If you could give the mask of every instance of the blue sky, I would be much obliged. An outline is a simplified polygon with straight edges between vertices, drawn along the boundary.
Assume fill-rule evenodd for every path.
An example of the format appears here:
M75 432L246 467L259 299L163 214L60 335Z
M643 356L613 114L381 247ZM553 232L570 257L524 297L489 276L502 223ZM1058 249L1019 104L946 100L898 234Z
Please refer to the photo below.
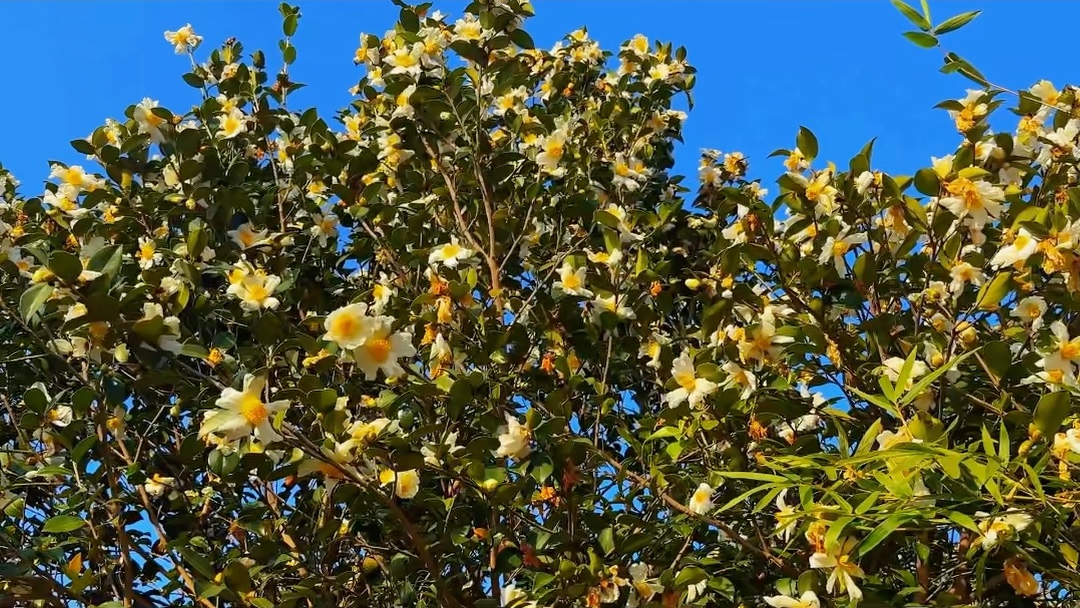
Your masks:
M791 147L799 124L812 128L821 142L821 156L843 166L871 137L877 137L874 167L902 175L953 149L958 141L945 112L931 107L943 99L961 97L968 82L958 75L940 75L941 53L917 48L899 35L910 26L886 0L811 2L659 0L536 0L537 15L527 27L539 46L548 47L564 34L584 24L605 48L614 48L637 32L685 46L699 73L695 107L686 128L686 146L679 152L677 169L686 174L695 171L699 147L739 150L751 158L751 173L770 187L779 170L779 159L764 159L774 148ZM205 39L204 51L233 35L244 41L247 51L261 48L274 58L281 25L276 2L22 2L0 2L0 21L9 25L0 41L0 56L9 58L4 70L8 89L0 101L7 123L0 145L0 161L24 182L24 193L38 192L50 159L85 163L66 143L87 135L108 116L120 116L127 105L148 96L177 112L187 109L199 96L179 78L188 66L186 57L174 55L161 33L190 22ZM975 64L993 81L1010 88L1026 87L1043 77L1063 86L1074 58L1067 26L1080 18L1080 4L1043 1L932 1L935 22L965 10L984 8L984 14L963 30L946 36L948 46ZM303 16L295 42L300 54L291 74L310 86L289 99L329 114L349 101L346 90L361 74L351 61L360 31L381 33L392 25L398 10L387 0L300 3ZM1016 23L1030 23L1035 14L1045 35L1014 45ZM436 2L435 8L456 16L464 1Z

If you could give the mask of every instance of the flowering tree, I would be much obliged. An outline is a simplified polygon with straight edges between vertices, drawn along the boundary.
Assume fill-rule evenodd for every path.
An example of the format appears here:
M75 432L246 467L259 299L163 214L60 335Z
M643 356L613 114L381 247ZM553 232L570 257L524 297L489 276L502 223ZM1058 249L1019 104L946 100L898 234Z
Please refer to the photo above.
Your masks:
M191 54L196 107L175 113L146 98L72 146L99 170L56 163L43 195L22 197L12 176L0 172L3 348L0 426L0 596L47 605L312 607L317 606L768 606L1073 605L1080 582L1074 470L1080 461L1077 384L1080 218L1078 94L1043 81L1018 95L993 86L959 56L948 53L945 66L983 85L960 100L943 102L958 131L958 147L907 177L873 170L870 143L841 168L818 160L815 136L800 129L771 198L739 153L704 152L696 196L670 171L694 75L683 51L638 35L610 54L579 29L545 52L521 29L532 8L517 0L473 2L457 20L401 3L400 21L385 36L362 35L355 62L365 68L352 104L333 119L289 107L299 10L283 4L282 69L230 39L199 64L201 38L188 25L164 36L179 54ZM905 35L927 48L975 17L972 12L932 25L929 10L895 2L918 29ZM1008 101L1020 120L1014 133L989 131L989 117Z

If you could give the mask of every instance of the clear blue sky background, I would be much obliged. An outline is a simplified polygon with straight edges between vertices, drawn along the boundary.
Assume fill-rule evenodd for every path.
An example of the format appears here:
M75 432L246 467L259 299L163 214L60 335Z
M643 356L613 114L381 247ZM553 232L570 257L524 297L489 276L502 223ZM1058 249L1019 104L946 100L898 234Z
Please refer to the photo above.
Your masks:
M886 0L816 2L667 0L536 0L537 15L527 27L539 46L546 47L582 24L609 50L637 32L686 46L699 75L696 97L678 167L684 174L695 171L699 147L742 151L751 158L751 172L772 187L780 162L763 158L775 148L792 146L798 125L811 127L821 141L821 156L843 166L871 137L878 137L874 167L904 174L953 149L958 141L945 112L931 107L943 99L961 97L968 82L958 75L940 75L941 53L917 48L899 35L910 26ZM6 124L0 143L0 161L23 181L25 194L36 193L48 172L46 159L86 162L67 145L71 139L85 137L108 116L120 116L126 106L148 95L179 114L197 100L198 94L179 79L188 66L186 57L174 55L161 33L190 21L204 38L204 52L232 35L242 39L248 52L260 47L276 58L281 25L276 2L23 2L0 2L0 21L7 26L0 42L7 88L0 101ZM1080 21L1080 3L1022 0L932 1L935 22L965 10L984 8L983 15L963 30L946 36L948 46L977 65L991 80L1009 88L1026 87L1043 77L1064 85L1076 64L1071 26ZM348 103L347 89L360 77L351 60L361 31L381 34L392 25L398 10L387 0L300 2L303 16L295 42L300 54L291 74L309 87L290 98L328 114ZM456 17L464 1L435 2L435 8ZM1017 39L1018 23L1028 35Z

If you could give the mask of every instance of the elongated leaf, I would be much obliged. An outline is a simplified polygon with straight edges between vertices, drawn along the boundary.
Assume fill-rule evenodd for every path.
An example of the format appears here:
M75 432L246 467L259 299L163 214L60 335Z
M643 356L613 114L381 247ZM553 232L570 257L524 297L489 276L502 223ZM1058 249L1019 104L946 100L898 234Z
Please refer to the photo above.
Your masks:
M71 515L61 515L55 516L47 520L42 527L42 531L48 533L62 533L71 532L79 529L87 524L82 518Z
M914 517L912 514L896 513L888 518L868 534L856 548L856 552L858 556L864 555L882 542L900 526Z
M933 30L933 34L940 35L959 29L977 17L982 12L977 10L963 13L950 18L939 24Z
M932 35L922 32L916 32L912 31L903 33L906 38L922 48L935 48L938 44L938 39Z
M891 0L891 3L913 24L917 27L928 32L931 28L930 22L916 9L901 0Z

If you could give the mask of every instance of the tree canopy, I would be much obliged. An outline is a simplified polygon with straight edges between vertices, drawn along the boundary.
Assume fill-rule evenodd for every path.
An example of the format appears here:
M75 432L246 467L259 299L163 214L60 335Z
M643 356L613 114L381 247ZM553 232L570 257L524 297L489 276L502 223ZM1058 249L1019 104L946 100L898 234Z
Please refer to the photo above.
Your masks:
M1076 469L1080 461L1080 314L1080 123L1078 90L1041 81L1023 92L996 87L960 56L946 51L944 68L977 83L963 98L941 102L957 130L957 145L908 176L875 169L871 141L843 166L819 159L817 137L804 128L780 151L786 171L775 180L750 179L748 159L738 152L703 151L696 183L671 172L696 76L683 49L639 35L609 52L579 29L544 51L524 29L533 8L519 0L476 1L456 18L397 1L402 12L390 32L360 35L353 103L332 117L290 105L300 9L283 4L280 56L272 59L231 39L208 52L190 24L164 34L168 47L191 58L192 107L167 109L148 97L72 144L87 166L54 163L43 193L22 194L14 177L0 169L0 508L0 597L47 606L357 607L842 606L1073 606L1080 586ZM893 2L917 29L904 35L925 48L976 17L970 12L933 24L929 8ZM1016 129L993 133L989 121L1010 112Z

